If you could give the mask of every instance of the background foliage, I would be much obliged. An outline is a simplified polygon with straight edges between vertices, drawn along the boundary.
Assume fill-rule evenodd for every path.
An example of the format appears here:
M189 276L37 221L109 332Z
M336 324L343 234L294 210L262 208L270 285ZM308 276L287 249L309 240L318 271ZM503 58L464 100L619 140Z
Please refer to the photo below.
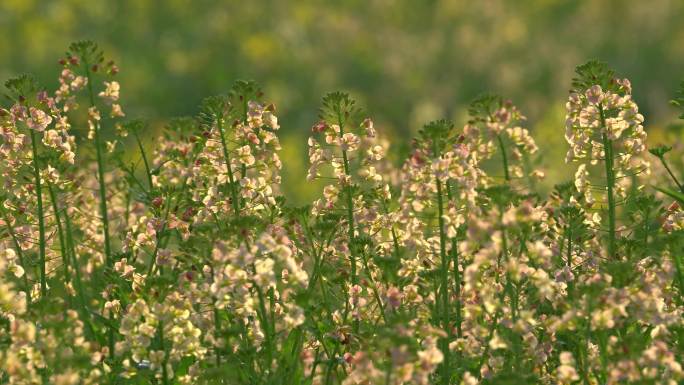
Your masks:
M318 111L311 109L325 92L337 89L349 90L375 119L380 131L404 138L412 137L423 122L442 117L454 118L458 125L464 124L468 102L485 90L510 97L529 118L528 126L539 143L547 169L560 170L548 175L547 187L568 176L561 165L567 147L562 137L565 98L574 66L596 56L632 80L651 143L679 141L679 128L669 125L676 113L666 103L673 95L684 69L684 2L675 0L625 1L526 0L512 1L417 1L395 2L387 0L286 1L124 0L101 2L82 0L43 1L35 0L3 0L0 4L0 78L5 79L22 72L34 72L43 84L54 86L58 69L56 62L70 41L86 38L96 40L120 64L124 106L129 117L152 116L152 127L158 127L174 116L196 114L200 100L209 94L225 93L236 78L253 78L261 83L270 100L276 101L281 121L286 192L294 201L308 201L318 189L303 181L306 167L305 139ZM393 148L397 159L402 159L406 149Z

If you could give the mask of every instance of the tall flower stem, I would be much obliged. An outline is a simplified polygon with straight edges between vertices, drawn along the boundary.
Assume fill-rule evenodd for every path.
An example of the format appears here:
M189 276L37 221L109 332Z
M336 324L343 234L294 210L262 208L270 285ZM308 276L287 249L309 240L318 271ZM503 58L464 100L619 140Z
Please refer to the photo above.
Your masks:
M616 220L614 194L615 179L613 165L613 151L612 142L608 137L603 106L599 106L601 128L602 130L602 137L604 149L606 181L607 193L609 226L608 231L608 255L609 259L615 259L616 225Z
M353 205L352 188L351 182L345 186L346 192L347 192L346 197L347 209L346 207L348 227L348 234L350 246L351 283L353 285L358 284L358 278L356 266L356 245L354 244L355 234L355 224L353 210ZM343 149L342 152L344 172L347 177L351 178L350 166L347 151ZM341 111L338 108L337 112L338 124L340 128L340 136L344 135L344 122ZM354 323L354 330L357 334L359 330L359 320L357 319Z
M137 131L138 130L133 130L133 134L141 154L141 155L145 169L147 179L149 186L150 192L153 188L152 174L149 162L144 147Z
M446 385L450 383L450 359L449 342L452 336L450 324L450 317L449 294L448 286L449 262L446 250L446 245L447 239L445 231L443 192L442 182L437 176L435 179L437 190L438 216L440 245L441 271L441 284L442 314L442 326L447 333L447 337L443 339L442 344L443 361L442 366L442 383Z
M40 280L41 296L44 297L47 295L46 267L46 241L43 203L42 190L42 186L39 166L38 161L38 147L37 143L38 139L35 130L29 129L31 138L33 155L33 167L35 183L35 188L37 203L37 210L39 230L39 254Z
M442 372L442 384L447 385L450 383L451 374L450 369L450 358L449 343L452 337L452 331L450 325L450 315L449 292L448 280L449 272L449 257L446 250L447 238L445 227L444 210L444 186L438 175L435 175L435 180L437 199L440 252L441 265L440 280L441 292L437 299L442 301L441 308L442 327L447 335L441 342L441 349L443 356L443 361L441 366ZM433 138L432 149L434 159L440 159L441 157L436 138ZM448 188L448 182L446 187Z
M62 257L64 273L64 281L65 285L69 285L71 281L70 272L70 267L69 254L68 254L65 235L63 230L61 216L57 200L57 195L52 185L48 179L47 185L50 196L51 201L58 233L58 237L60 244L60 252Z
M230 190L232 202L231 206L233 209L236 216L239 216L239 202L235 182L235 177L232 170L231 163L227 141L225 137L224 123L222 117L217 116L217 126L219 131L223 152L224 157L226 164L227 172L230 185Z
M31 286L28 280L28 273L27 266L24 254L9 217L2 203L0 203L0 210L2 214L2 218L7 226L8 232L14 244L21 266L24 270L23 279L27 302L27 306L30 307L31 301Z
M99 188L100 208L100 212L103 228L104 246L106 266L110 268L112 264L111 245L109 230L109 226L106 191L104 165L104 157L102 149L101 128L100 122L96 120L94 123L95 126L94 133L96 152L97 168ZM95 108L95 99L92 84L93 81L89 63L84 55L83 62L87 79L87 85L90 107Z
M568 269L572 270L572 266L573 262L572 257L572 230L570 226L566 226L567 239L566 262ZM572 280L568 282L568 286L567 290L569 297L573 293L575 282Z
M162 385L169 385L169 376L167 368L168 358L168 353L165 346L164 325L162 321L160 321L158 327L158 336L160 344L160 348L164 353L164 357L161 364L162 374Z
M456 314L455 316L457 337L462 338L462 313L461 290L461 273L459 269L459 254L457 238L452 238L451 243L451 251L454 268L453 266L454 282L454 290L456 298ZM455 198L452 189L452 183L447 182L447 196L449 200L453 202Z
M674 174L668 164L663 155L659 155L661 156L657 156L669 175L682 193L684 193L684 185L681 184L678 179Z
M70 216L68 211L65 210L64 221L65 227L66 243L71 259L71 265L73 266L74 276L74 281L78 302L83 320L87 331L93 338L97 337L96 333L91 321L90 313L88 309L87 300L84 291L84 287L81 275L81 271L77 259Z
M510 181L510 177L508 163L508 159L503 140L500 134L498 136L497 134L497 139L500 149L502 155L502 159L504 171L504 175L506 182Z

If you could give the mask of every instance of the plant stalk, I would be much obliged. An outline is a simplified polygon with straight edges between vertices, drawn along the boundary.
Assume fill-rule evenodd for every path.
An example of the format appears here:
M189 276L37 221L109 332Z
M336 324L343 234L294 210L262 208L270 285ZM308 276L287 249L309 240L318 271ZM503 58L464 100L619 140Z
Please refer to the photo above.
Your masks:
M604 162L606 175L607 189L608 211L609 226L608 231L608 256L610 260L615 259L616 229L616 220L614 194L614 189L615 181L613 165L613 154L612 141L608 138L604 111L602 106L599 106L600 118L605 158Z
M29 129L31 138L33 155L33 164L37 205L37 210L39 230L39 255L40 279L41 297L45 297L47 294L46 267L46 242L44 216L42 189L40 170L38 162L38 147L37 143L38 139L35 130Z

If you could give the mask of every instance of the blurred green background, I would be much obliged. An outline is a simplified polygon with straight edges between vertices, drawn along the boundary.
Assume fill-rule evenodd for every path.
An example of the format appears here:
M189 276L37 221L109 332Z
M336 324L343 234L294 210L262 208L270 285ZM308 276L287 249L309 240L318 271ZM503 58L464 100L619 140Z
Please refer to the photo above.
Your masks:
M386 0L296 1L121 0L117 1L70 0L1 0L0 9L0 79L31 71L46 85L56 85L57 61L72 40L94 39L119 63L124 107L129 117L146 117L158 128L170 117L195 114L202 97L225 92L236 78L254 79L261 83L268 98L277 104L281 121L286 192L294 202L304 202L318 194L315 184L303 183L307 166L306 137L316 115L321 96L332 89L350 91L374 119L379 129L390 134L396 159L406 152L409 137L426 121L447 116L462 126L469 101L486 90L511 98L529 118L527 124L540 145L548 176L547 186L567 176L575 167L564 167L564 104L575 66L593 57L606 61L622 76L630 78L653 143L674 139L665 127L675 119L675 112L668 104L684 74L684 0L592 1L562 0L405 1L399 2Z

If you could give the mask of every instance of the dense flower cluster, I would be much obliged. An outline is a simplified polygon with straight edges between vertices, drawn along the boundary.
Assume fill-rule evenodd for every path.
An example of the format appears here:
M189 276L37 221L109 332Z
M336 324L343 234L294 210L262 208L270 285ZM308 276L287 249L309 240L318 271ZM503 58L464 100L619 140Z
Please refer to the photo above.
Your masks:
M538 149L519 110L509 101L493 96L479 97L471 106L469 119L462 129L446 119L427 123L419 132L407 159L399 166L388 160L389 142L346 93L327 94L309 139L309 178L327 181L318 198L310 206L292 207L282 198L277 113L253 82L237 82L228 94L205 99L197 117L171 120L150 151L144 140L148 131L144 120L122 121L121 87L113 77L119 71L91 42L74 43L61 63L58 90L51 95L26 76L6 82L13 103L0 110L0 178L4 185L0 213L0 384L394 384L676 384L684 381L682 334L684 327L684 267L681 250L684 228L683 194L662 187L669 203L647 192L638 178L649 169L642 116L631 97L631 85L595 61L579 67L567 107L566 137L571 146L568 159L580 161L574 181L558 185L545 197L534 188L544 172L534 168ZM654 170L660 184L668 174L681 186L664 159L665 149L650 150L665 167ZM89 140L76 141L75 127L87 128Z

